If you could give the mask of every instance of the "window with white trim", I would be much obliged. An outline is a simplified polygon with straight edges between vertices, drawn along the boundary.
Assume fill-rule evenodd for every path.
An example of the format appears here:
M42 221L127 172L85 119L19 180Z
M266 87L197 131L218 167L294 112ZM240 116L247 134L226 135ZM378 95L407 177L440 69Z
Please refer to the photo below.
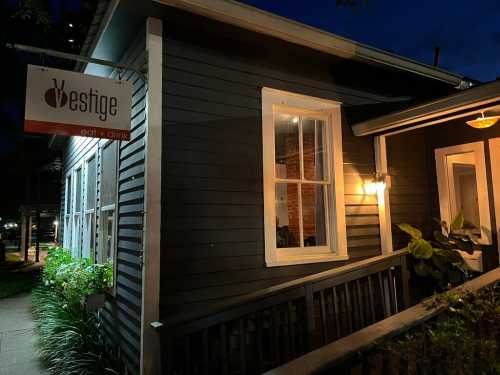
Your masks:
M99 226L99 244L97 258L98 262L104 262L109 261L114 262L116 241L116 202L118 147L118 141L111 141L104 145L101 152L101 167L100 190L100 203Z
M264 195L265 243L266 266L273 266L341 260L347 259L342 156L342 136L340 110L340 103L266 88L262 89Z
M74 182L74 186L73 190L74 194L73 201L73 208L72 231L72 241L71 250L73 257L81 257L81 230L82 222L81 224L82 208L82 194L83 190L82 186L83 182L83 173L81 165L76 168L73 176Z
M71 227L72 219L72 187L72 177L71 172L66 175L65 182L65 194L64 217L64 230L63 247L67 249L71 248L71 243L72 225Z
M83 258L95 258L95 216L96 194L96 181L97 164L96 155L94 152L85 162L85 188L83 229L82 254Z

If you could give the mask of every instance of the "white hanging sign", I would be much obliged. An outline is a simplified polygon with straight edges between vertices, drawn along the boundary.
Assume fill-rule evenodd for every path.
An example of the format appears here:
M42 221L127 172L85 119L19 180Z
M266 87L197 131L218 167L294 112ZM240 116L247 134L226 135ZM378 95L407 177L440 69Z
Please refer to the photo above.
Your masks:
M74 136L80 136L122 140L130 140L132 86L131 82L99 77L70 71L32 65L28 65L27 74L25 118L24 128L25 132L56 134Z

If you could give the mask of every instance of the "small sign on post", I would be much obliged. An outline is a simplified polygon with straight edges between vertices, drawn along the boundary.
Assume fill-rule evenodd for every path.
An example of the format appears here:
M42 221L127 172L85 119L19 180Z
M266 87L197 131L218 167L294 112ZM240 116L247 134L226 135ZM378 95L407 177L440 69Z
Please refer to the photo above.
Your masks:
M25 132L54 134L124 140L130 140L132 86L130 82L88 75L81 73L32 65L28 65L27 76L25 119L24 128Z

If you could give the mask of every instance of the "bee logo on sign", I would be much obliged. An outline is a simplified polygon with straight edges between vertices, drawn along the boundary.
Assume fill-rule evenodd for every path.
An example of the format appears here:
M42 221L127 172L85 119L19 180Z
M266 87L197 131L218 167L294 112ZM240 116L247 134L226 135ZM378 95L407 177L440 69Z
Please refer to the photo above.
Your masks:
M28 65L25 119L25 131L28 132L83 136L123 140L130 140L130 125L132 86L130 82L123 81L87 75L80 73Z

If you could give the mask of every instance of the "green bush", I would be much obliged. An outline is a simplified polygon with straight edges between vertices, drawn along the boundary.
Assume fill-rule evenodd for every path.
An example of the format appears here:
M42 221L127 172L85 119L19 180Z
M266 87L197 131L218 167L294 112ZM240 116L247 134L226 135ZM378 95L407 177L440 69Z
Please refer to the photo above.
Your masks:
M112 286L112 266L110 263L102 264L95 264L89 259L72 259L69 251L62 248L50 248L46 260L46 264L44 268L42 279L45 286L50 287L62 294L67 304L72 305L77 305L81 303L82 298L94 294L103 293Z
M50 248L42 276L42 282L33 292L33 306L35 317L35 323L39 337L40 351L42 358L46 361L49 373L58 375L81 374L89 375L94 374L124 374L125 370L117 357L105 343L100 326L100 322L96 314L88 311L82 303L83 298L92 294L104 292L112 283L112 268L110 264L101 265L93 264L88 260L73 260L69 251L61 248Z
M415 374L441 374L445 375L466 374L500 374L500 289L496 286L486 288L475 294L470 293L462 296L450 294L443 294L442 301L450 304L446 312L430 322L412 330L402 338L394 340L385 346L384 350L388 351L398 359L400 363L412 369Z

